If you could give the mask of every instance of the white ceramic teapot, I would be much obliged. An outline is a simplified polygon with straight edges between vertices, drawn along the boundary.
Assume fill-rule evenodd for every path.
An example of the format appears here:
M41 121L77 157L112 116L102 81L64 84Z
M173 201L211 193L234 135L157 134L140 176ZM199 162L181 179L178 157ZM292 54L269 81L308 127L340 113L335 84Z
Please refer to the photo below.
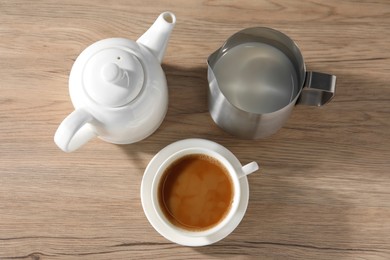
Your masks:
M55 133L54 140L60 149L66 152L71 152L77 149L96 136L105 141L118 144L125 144L137 142L151 135L161 124L165 116L168 105L168 90L165 75L160 64L164 55L170 35L176 21L175 15L169 12L163 12L154 23L136 42L121 38L111 38L98 41L85 49L76 60L70 72L69 85L70 96L75 110L64 119Z

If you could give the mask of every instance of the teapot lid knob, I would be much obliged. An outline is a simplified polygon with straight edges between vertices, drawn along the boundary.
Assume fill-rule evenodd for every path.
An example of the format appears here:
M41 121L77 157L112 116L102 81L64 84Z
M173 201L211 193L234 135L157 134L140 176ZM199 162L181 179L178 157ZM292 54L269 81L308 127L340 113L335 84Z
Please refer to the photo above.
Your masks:
M119 67L116 63L108 63L102 67L101 74L102 77L105 81L113 83L120 81L124 76L125 71Z
M107 48L96 53L89 59L85 65L83 73L83 86L88 95L96 102L103 105L111 107L119 107L125 105L135 99L142 90L144 81L144 73L142 65L138 58L133 54L123 49L115 48Z

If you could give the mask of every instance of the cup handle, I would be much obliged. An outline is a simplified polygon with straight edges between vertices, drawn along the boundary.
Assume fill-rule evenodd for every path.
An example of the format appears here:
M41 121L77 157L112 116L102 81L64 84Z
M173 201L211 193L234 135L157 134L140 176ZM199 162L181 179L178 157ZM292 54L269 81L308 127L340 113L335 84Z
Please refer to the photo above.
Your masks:
M241 178L250 174L258 170L259 168L259 164L258 166L257 162L252 162L247 164L242 167L242 174L238 177Z
M298 100L297 99L297 104L300 104L312 106L320 106L324 105L330 101L333 97L335 92L336 82L336 77L337 76L318 72L312 72L308 71L310 72L306 72L306 78L305 83L300 96Z
M93 120L93 116L83 108L74 111L65 118L60 125L55 133L54 140L58 147L65 152L71 152L76 150L86 143L91 139L96 136L96 134L88 123Z

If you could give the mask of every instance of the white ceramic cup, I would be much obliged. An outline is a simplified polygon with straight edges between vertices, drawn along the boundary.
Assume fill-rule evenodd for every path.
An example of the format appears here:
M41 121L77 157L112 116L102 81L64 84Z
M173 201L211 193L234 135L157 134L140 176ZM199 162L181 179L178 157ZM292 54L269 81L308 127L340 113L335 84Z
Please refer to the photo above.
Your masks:
M151 193L152 205L156 214L167 230L187 237L207 237L216 233L228 225L237 212L241 197L241 192L239 179L258 170L259 166L256 162L252 162L244 166L237 167L237 163L230 161L219 153L210 149L199 147L194 147L192 148L187 148L179 151L169 156L159 167L153 179ZM234 194L232 203L228 213L225 216L218 224L208 229L200 231L191 231L176 226L169 221L165 216L160 206L158 194L159 184L166 169L174 162L182 157L191 154L200 154L209 156L219 161L226 169L232 181L233 185Z

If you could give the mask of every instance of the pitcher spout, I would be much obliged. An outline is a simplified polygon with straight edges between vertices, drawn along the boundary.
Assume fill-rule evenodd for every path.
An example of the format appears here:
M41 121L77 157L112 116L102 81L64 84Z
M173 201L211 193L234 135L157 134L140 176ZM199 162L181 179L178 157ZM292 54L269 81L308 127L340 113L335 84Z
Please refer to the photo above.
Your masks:
M165 53L171 33L176 22L176 18L174 14L170 12L161 13L153 24L137 41L137 42L148 48L159 61L161 63Z

